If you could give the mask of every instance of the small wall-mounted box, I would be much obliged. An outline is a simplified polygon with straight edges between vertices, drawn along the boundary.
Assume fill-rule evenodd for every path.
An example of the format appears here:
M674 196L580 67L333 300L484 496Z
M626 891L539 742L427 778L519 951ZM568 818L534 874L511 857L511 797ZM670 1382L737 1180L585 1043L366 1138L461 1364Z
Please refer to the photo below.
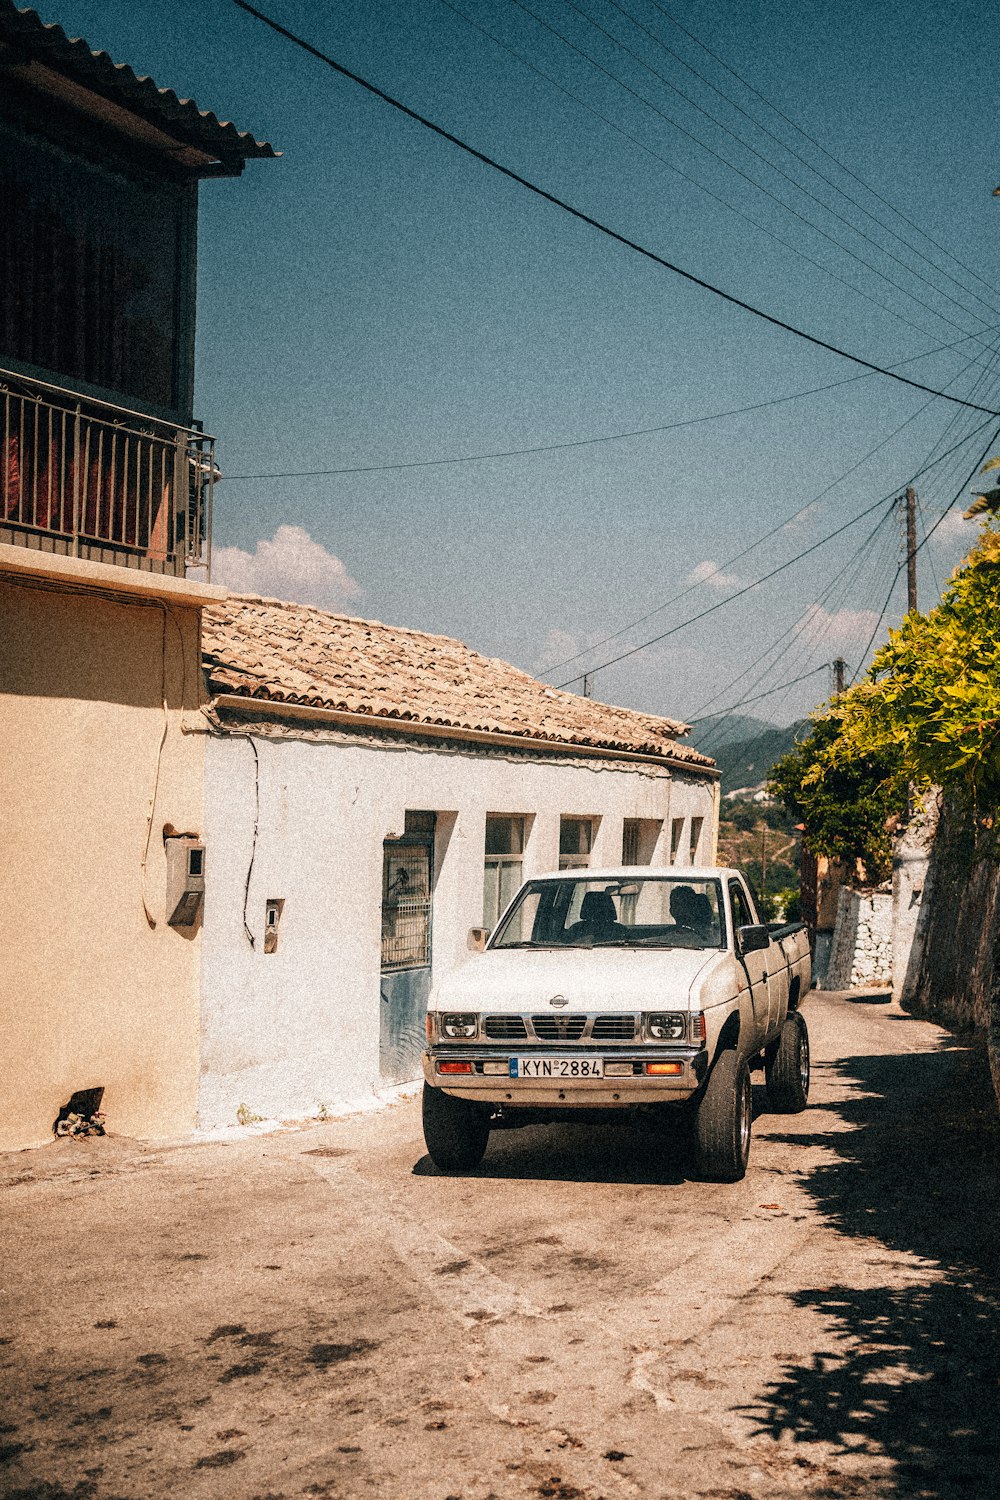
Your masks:
M278 943L279 928L284 905L284 898L268 898L266 902L265 917L264 952L270 954L277 951Z
M166 906L168 924L179 927L193 926L198 917L204 897L205 885L205 844L190 834L166 837L164 842L167 866L167 895Z

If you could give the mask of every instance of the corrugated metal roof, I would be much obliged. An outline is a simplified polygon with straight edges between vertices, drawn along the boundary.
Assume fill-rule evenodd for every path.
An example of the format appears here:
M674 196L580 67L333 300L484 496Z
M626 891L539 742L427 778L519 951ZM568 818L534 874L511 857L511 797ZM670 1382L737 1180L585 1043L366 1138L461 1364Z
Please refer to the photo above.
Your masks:
M150 77L137 75L129 65L115 62L107 52L94 50L82 38L70 38L58 24L43 22L35 10L17 7L12 0L0 0L0 43L29 59L40 63L116 105L136 115L182 143L197 148L222 161L239 162L249 158L274 158L280 154L267 142L256 140L251 133L238 130L232 122L219 120L213 112L200 109L193 100L180 98L172 90L158 86Z
M550 687L503 660L487 658L457 640L256 596L231 595L227 600L206 606L203 616L203 660L212 692L386 719L388 728L419 730L420 724L453 730L456 740L468 732L506 735L586 749L625 751L688 764L693 770L714 768L713 760L675 739L688 727L677 721L612 706Z

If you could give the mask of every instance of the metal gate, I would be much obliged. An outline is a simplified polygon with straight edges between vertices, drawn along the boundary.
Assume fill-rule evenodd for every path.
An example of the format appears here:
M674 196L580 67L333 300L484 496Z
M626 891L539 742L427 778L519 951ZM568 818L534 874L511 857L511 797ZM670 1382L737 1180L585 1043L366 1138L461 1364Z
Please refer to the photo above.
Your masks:
M385 841L383 868L380 1033L380 1071L386 1082L403 1083L419 1079L425 1035L425 1017L430 988L434 813L407 811L403 838Z

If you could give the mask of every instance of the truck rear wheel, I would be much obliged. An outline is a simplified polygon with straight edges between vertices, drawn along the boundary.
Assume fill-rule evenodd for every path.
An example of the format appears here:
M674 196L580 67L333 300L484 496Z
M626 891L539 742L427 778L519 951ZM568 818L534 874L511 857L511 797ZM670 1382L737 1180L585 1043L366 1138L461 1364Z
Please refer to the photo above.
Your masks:
M443 1171L469 1170L479 1165L486 1151L490 1133L489 1114L483 1106L448 1094L424 1083L422 1109L423 1133L427 1149L436 1166Z
M743 1179L748 1164L751 1136L752 1095L750 1073L746 1063L733 1050L719 1054L698 1105L694 1121L695 1168L702 1181L733 1182Z
M787 1016L773 1050L769 1049L765 1059L765 1073L769 1108L777 1113L799 1113L807 1107L810 1076L810 1057L808 1031L801 1012L795 1011Z

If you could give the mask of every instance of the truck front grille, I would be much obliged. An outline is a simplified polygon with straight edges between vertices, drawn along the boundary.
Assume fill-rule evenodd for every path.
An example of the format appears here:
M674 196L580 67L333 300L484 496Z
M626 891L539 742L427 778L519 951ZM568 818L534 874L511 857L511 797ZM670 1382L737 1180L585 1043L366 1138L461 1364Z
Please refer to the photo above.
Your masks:
M528 1016L512 1014L488 1014L483 1016L482 1033L487 1040L502 1042L536 1041L546 1043L627 1043L641 1040L640 1017L636 1014L591 1015L578 1013L564 1014L553 1013Z
M526 1024L522 1017L514 1015L490 1015L484 1017L483 1026L485 1036L491 1039L504 1041L513 1040L526 1040L528 1035Z
M594 1018L592 1036L594 1040L631 1041L635 1039L637 1030L637 1017L633 1015L604 1015Z
M583 1035L588 1018L584 1015L558 1015L548 1014L531 1016L532 1026L538 1040L555 1042L578 1041Z

